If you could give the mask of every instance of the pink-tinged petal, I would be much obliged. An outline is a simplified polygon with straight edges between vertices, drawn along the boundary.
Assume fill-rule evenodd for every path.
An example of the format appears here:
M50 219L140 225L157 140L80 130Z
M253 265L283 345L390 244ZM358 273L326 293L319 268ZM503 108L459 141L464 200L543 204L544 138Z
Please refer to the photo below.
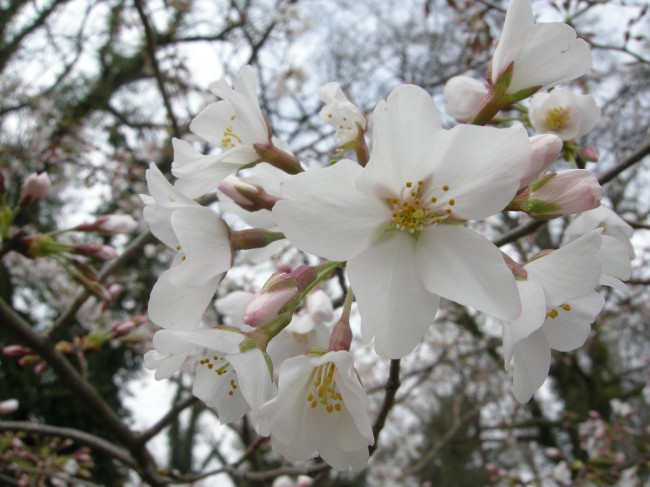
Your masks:
M604 298L598 293L594 291L584 297L565 303L570 306L570 310L563 309L562 307L555 308L558 314L555 318L547 317L542 328L547 338L551 348L564 352L574 350L583 345L589 336L590 330L590 324L593 322L604 306L605 302Z
M170 273L174 267L161 275L152 290L148 307L148 313L150 320L162 328L181 328L186 329L198 326L205 311L212 300L222 276L218 276L208 281L205 285L197 287L177 287L172 285L169 280Z
M364 195L355 188L354 182L363 169L352 160L343 160L327 168L304 172L289 179L283 184L283 199L276 203L272 212L281 230L292 243L300 249L328 259L337 260L348 260L367 249L380 235L391 220L390 211L382 200Z
M182 208L175 211L171 218L172 226L179 240L180 246L179 252L184 255L184 261L176 267L174 272L170 274L170 282L175 286L181 287L186 286L194 287L203 285L208 281L230 269L233 259L227 224L212 210L205 207L197 207L195 208Z
M523 403L529 401L532 396L544 383L548 374L550 367L551 354L549 345L544 332L540 329L519 343L515 348L513 356L513 393L518 402Z
M592 291L597 286L601 273L601 265L599 261L599 254L601 243L601 230L594 230L551 253L535 260L525 265L529 280L536 280L542 284L546 297L546 307L555 307L574 299L584 296Z
M529 281L516 281L516 285L519 292L522 308L521 315L514 321L502 323L503 331L503 347L504 361L507 367L511 360L513 348L522 340L533 333L543 325L546 315L545 296L541 284L535 281L527 280Z
M373 148L369 163L358 183L359 189L369 194L378 194L384 198L398 195L406 182L423 179L431 173L431 156L440 144L436 144L437 132L441 131L441 118L431 96L421 88L414 85L399 85L391 93L386 102L380 102L375 109L373 117Z
M404 232L396 231L387 234L377 241L370 249L348 262L348 275L358 303L364 341L369 342L374 336L376 353L391 358L400 358L411 352L419 343L429 326L433 323L438 306L439 298L429 293L420 281L416 267L415 252L416 241Z
M272 399L276 393L276 388L272 381L271 372L261 350L257 349L252 349L245 352L229 355L227 358L237 375L240 390L255 415L259 417L259 410L263 404Z
M520 182L526 171L531 157L530 143L526 130L521 126L505 129L464 125L458 125L448 132L447 149L436 155L435 168L430 186L439 187L446 185L450 188L447 192L440 191L435 195L440 202L454 199L455 205L451 208L455 217L463 219L481 219L496 214L508 205L519 188Z
M500 252L491 242L481 235L464 227L448 225L438 225L422 231L417 244L416 259L416 268L422 282L428 291L463 305L468 305L497 318L509 321L518 317L522 311L514 278L506 265Z

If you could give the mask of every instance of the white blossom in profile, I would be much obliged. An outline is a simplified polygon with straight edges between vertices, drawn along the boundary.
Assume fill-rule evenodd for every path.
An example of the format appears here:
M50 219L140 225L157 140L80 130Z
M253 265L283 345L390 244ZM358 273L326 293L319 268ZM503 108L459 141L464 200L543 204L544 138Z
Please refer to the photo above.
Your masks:
M533 128L540 133L554 134L565 140L571 140L582 136L591 131L600 120L601 113L593 96L577 94L558 88L550 92L544 92L533 95L530 102L529 117Z
M343 92L339 84L335 82L330 82L321 87L318 92L320 99L326 104L319 113L319 117L333 127L336 132L338 144L341 146L356 140L364 133L367 128L367 121L365 116L358 107L351 102Z
M282 365L279 376L279 387L277 396L261 408L261 419L267 422L273 450L289 461L299 461L308 459L317 455L334 468L341 471L361 471L366 465L369 457L368 446L375 443L367 410L368 400L353 364L353 355L346 351L336 351L317 356L299 356L286 360Z
M575 30L563 22L535 23L530 0L510 0L501 36L491 62L490 75L492 83L496 83L502 74L512 65L512 77L507 90L511 94L526 89L538 87L542 89L573 80L587 73L592 68L592 59L588 44L583 39L578 39Z
M604 305L604 298L594 290L598 284L602 269L598 256L602 242L600 230L595 230L558 249L539 257L524 265L518 276L517 284L522 304L522 314L514 321L502 322L504 359L506 368L512 372L514 397L520 402L527 402L546 379L550 366L551 350L570 351L582 346L588 337L591 324Z

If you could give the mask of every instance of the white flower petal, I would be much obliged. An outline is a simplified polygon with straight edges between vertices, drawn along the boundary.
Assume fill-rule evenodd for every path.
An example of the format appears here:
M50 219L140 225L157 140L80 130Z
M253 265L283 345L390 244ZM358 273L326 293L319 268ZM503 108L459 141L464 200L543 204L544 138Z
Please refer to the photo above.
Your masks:
M403 232L395 231L384 236L367 251L348 262L348 275L358 303L364 341L368 342L375 337L375 349L378 354L393 358L400 358L411 352L420 341L429 326L433 323L438 306L439 298L429 293L420 282L415 261L415 240Z
M171 217L171 224L179 240L181 252L185 259L170 276L170 282L177 287L189 286L193 287L203 285L208 281L230 269L233 259L228 227L222 219L211 209L203 207L177 209Z
M546 314L545 298L543 289L540 283L530 280L525 281L516 281L516 285L519 292L522 308L521 315L514 321L502 323L503 331L503 348L504 360L506 367L510 363L512 356L512 351L516 344L531 334L542 326L544 322Z
M601 265L598 259L602 239L599 230L594 230L551 253L524 265L530 279L537 280L544 287L547 308L558 306L570 300L584 296L589 293L597 286L601 273Z
M276 393L276 388L272 381L271 374L263 354L261 350L256 348L240 353L233 354L228 356L228 360L237 374L239 386L244 397L255 415L259 417L259 410L262 405L272 399Z
M416 268L422 282L428 291L461 304L471 306L494 317L505 320L512 320L520 315L521 307L513 275L507 267L499 250L486 238L467 228L449 225L438 225L422 231L418 241L416 255Z
M222 276L218 276L208 281L204 285L197 287L179 287L172 285L169 279L175 268L173 268L161 274L154 287L149 298L148 313L150 320L162 328L192 328L198 325L203 314L213 298Z
M367 196L357 190L353 183L363 169L352 160L343 160L327 168L304 172L289 179L283 185L284 199L277 202L272 212L281 230L294 245L301 249L319 256L333 260L348 260L368 248L378 237L390 221L390 210L381 200Z
M556 318L547 318L544 323L542 329L546 335L551 348L565 352L576 349L584 344L590 332L590 324L593 322L604 306L604 298L598 293L594 291L584 297L570 301L566 304L570 305L570 312L560 308L556 308L558 314Z
M523 403L529 401L535 391L539 389L545 381L550 368L550 362L551 356L549 344L543 331L539 329L516 345L514 349L513 360L513 393L518 402Z
M231 380L237 385L237 377L232 367L228 367L224 373L218 374L216 371L218 367L209 368L198 363L195 375L192 393L204 402L208 406L216 409L221 423L225 424L233 422L244 416L250 409L250 408L239 388L233 389Z
M448 139L446 150L436 153L432 185L438 187L449 186L449 191L436 195L438 199L448 201L454 198L453 216L462 219L478 219L485 218L499 212L509 204L519 187L520 181L527 169L531 156L530 142L526 130L521 126L505 129L464 125L458 125L448 132Z

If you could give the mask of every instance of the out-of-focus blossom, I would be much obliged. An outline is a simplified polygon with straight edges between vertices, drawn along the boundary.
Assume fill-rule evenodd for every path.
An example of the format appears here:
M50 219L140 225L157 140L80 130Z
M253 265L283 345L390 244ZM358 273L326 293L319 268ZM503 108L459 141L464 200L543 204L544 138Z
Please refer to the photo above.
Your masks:
M339 84L335 82L330 82L320 88L318 92L320 99L326 104L319 113L319 117L333 127L336 131L338 144L342 146L348 143L353 142L363 135L367 128L367 121L364 115L346 96L343 92Z
M574 139L583 136L593 129L600 119L601 113L593 96L576 94L559 88L549 92L536 93L530 100L529 118L534 129L538 132L556 134L564 140Z
M470 120L488 95L489 90L485 83L466 75L451 77L445 85L443 92L445 103L445 111L448 115L457 120L463 122Z
M39 173L41 174L31 173L23 183L21 187L19 201L19 206L23 208L36 203L44 198L50 190L51 186L50 180L46 172Z

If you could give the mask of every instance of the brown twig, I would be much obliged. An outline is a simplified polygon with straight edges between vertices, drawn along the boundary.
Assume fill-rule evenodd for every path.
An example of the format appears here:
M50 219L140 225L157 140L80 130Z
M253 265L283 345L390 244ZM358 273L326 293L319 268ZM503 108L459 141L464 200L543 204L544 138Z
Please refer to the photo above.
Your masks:
M391 360L389 376L385 386L386 393L380 410L373 426L374 444L368 448L371 456L374 453L378 445L379 436L384 426L388 415L394 404L397 391L400 385L400 358Z

